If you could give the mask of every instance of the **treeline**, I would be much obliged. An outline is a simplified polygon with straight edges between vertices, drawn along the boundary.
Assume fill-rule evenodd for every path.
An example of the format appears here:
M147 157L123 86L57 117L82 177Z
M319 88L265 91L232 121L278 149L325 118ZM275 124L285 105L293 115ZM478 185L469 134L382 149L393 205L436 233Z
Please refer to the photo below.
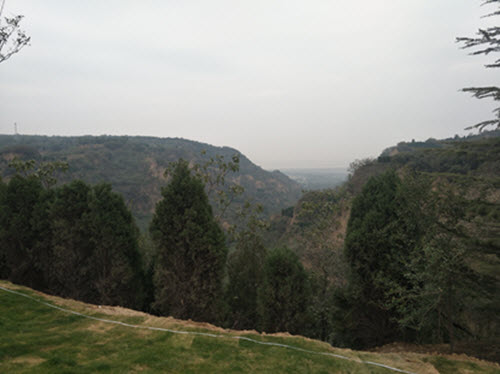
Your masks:
M400 159L356 162L348 183L334 190L308 192L294 209L283 211L275 230L280 236L271 239L289 244L311 271L311 309L314 313L314 321L322 328L315 328L313 336L326 340L334 345L362 349L383 345L396 341L421 344L449 343L452 349L500 361L500 240L500 225L499 174L492 173L498 162L498 142L482 141L474 144L457 144L457 151L450 149L444 155L451 160L450 154L459 153L453 160L467 169L472 160L480 159L473 175L461 173L422 172L414 163L400 165ZM470 157L461 153L464 149L485 155ZM438 149L434 154L438 159L444 153Z
M389 171L371 178L353 200L341 257L333 255L326 244L310 271L305 268L295 252L285 247L267 248L258 215L247 215L242 226L236 229L214 214L207 195L210 184L223 207L233 199L225 193L242 191L227 185L217 189L228 169L221 162L201 168L180 160L168 169L168 183L164 188L147 233L140 233L123 199L106 184L91 186L79 180L55 188L50 172L54 170L46 165L36 170L20 167L17 174L6 183L0 182L0 276L45 292L98 304L121 305L157 314L208 322L235 329L255 329L268 332L285 331L327 341L335 345L364 348L400 341L423 343L447 342L453 347L455 341L494 339L500 332L499 262L500 208L490 189L470 191L462 176L442 176L438 178L411 171ZM308 213L317 215L337 205L344 197L330 190L327 200L309 202ZM334 223L326 221L314 233L317 241L327 242L321 233ZM327 268L334 261L338 271L334 278ZM452 178L461 178L461 184Z
M109 184L89 185L79 180L57 187L51 174L64 164L24 162L13 163L18 172L6 183L0 180L0 277L52 294L96 304L119 305L178 318L210 322L238 329L251 328L268 331L288 331L301 334L310 322L307 317L310 293L307 274L295 253L285 248L267 251L259 234L259 221L257 216L247 217L245 227L231 234L232 251L228 247L228 237L221 227L222 220L215 217L207 196L205 183L213 183L212 178L204 179L183 160L172 165L169 171L169 183L164 187L148 232L140 233L122 197L113 191ZM226 186L216 193L220 202L225 205L224 192L236 190ZM218 184L227 170L214 177Z
M486 263L498 267L499 244L498 240L499 228L494 219L500 212L500 205L483 200L467 198L457 185L444 177L438 180L409 171L401 178L392 170L369 180L358 197L354 199L345 242L345 255L350 269L348 286L338 294L342 324L338 331L351 346L373 346L400 340L423 343L450 343L452 350L456 340L493 338L500 327L498 318L494 317L500 311L498 303L499 280L495 272L484 271ZM481 215L476 215L479 208Z
M90 186L79 180L57 188L43 187L43 179L36 175L15 175L8 184L0 183L0 277L46 292L91 303L118 305L139 309L144 308L144 277L138 245L139 232L121 196L113 192L109 184Z

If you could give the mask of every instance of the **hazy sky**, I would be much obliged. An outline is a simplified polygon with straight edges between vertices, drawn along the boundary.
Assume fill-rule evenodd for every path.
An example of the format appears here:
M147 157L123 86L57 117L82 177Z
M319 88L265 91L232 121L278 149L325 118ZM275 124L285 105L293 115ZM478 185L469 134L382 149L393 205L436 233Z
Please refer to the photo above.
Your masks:
M64 135L141 135L184 138L238 149L264 168L345 166L355 159L379 155L384 148L403 140L439 138L465 134L464 127L490 117L494 103L473 99L458 90L469 85L498 84L498 71L484 69L485 58L468 56L455 42L455 36L471 36L478 28L494 21L479 18L489 10L477 0L149 0L6 0L4 15L24 14L23 27L32 38L31 45L0 65L0 133L13 134L15 121L21 134Z

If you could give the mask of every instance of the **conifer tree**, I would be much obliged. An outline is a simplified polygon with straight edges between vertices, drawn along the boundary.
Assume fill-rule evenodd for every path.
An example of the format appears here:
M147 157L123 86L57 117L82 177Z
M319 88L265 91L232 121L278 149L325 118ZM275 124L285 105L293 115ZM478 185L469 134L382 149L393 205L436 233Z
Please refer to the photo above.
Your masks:
M36 260L37 256L33 250L37 239L37 234L33 229L33 213L38 202L43 190L41 183L37 178L30 176L26 178L16 175L9 182L7 186L4 190L4 196L3 203L0 209L0 257L4 257L4 271L9 279L15 282L27 285L34 288L40 288L40 272L39 265Z
M255 225L251 223L248 230L239 233L235 250L230 254L227 265L228 275L228 284L226 292L226 298L229 309L228 323L230 328L242 330L257 328L259 322L258 307L258 291L262 286L264 274L263 270L267 252L262 240L261 236L257 233Z
M154 279L155 289L155 299L154 306L159 313L185 319L189 318L200 321L216 321L219 313L219 306L222 299L222 283L227 253L224 235L214 218L202 181L192 174L186 161L180 160L173 171L170 182L162 191L163 198L157 205L150 228L151 235L157 249Z
M88 199L91 187L82 181L77 180L62 186L56 190L54 200L51 205L49 215L51 236L50 251L50 266L47 272L49 277L48 281L50 290L55 294L89 302L97 302L98 298L95 290L91 283L91 269L89 260L92 254L92 247L90 241L91 235L85 222L84 217L89 214Z
M89 211L85 218L85 224L88 228L92 254L89 260L92 270L91 282L98 295L99 304L116 305L139 309L143 307L143 277L141 261L138 246L139 231L135 224L131 213L126 206L122 196L112 191L111 184L100 184L93 187L89 193L88 200Z
M345 245L345 255L350 269L349 284L346 290L338 294L339 317L340 322L338 328L340 335L345 335L345 343L359 348L384 344L390 341L404 338L404 334L396 322L398 316L395 308L391 307L391 290L396 286L403 289L411 286L403 276L408 266L408 258L423 236L421 222L415 216L418 212L418 207L412 207L411 202L404 190L400 179L394 171L390 171L369 179L362 191L353 201L350 218L348 224Z
M6 195L7 185L5 184L0 175L0 279L4 279L8 277L10 271L7 265L7 257L6 252L2 245L2 239L4 234L3 232L5 228L6 219L5 212Z
M457 42L462 43L464 49L475 49L470 55L484 55L488 56L500 53L500 26L492 26L484 29L479 29L475 37L461 37L457 38ZM490 98L497 102L500 101L500 87L492 85L488 86L463 88L463 91L471 93L475 97L479 99ZM496 118L480 122L466 129L477 128L481 130L489 126L495 126L500 129L500 107L496 107L494 111ZM496 10L486 15L486 17L496 17L500 16L500 0L485 0L482 5L492 5L496 6ZM500 68L500 59L497 54L496 59L491 63L484 66L487 68Z
M262 330L268 332L289 332L293 334L303 333L306 329L307 317L307 309L309 302L309 291L307 274L298 257L294 252L287 248L283 247L271 251L264 266L264 279L263 284L259 292L259 309Z

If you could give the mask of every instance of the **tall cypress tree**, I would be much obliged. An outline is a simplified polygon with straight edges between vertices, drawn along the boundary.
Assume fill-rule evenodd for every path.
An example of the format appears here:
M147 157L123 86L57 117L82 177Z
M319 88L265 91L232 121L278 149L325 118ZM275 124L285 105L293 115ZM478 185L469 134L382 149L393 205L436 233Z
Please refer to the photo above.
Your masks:
M222 282L227 254L224 235L214 218L202 181L198 178L192 175L187 162L180 159L173 171L171 181L162 191L163 198L157 205L150 229L151 235L157 249L157 259L154 276L155 292L154 308L162 314L168 314L178 318L206 321L215 321L218 316L218 310L222 297Z
M77 180L56 189L54 200L50 207L49 216L51 228L50 259L48 274L49 289L53 293L64 297L68 297L89 302L98 302L97 293L91 283L91 264L89 260L92 255L93 248L90 242L91 235L85 222L84 217L89 214L88 196L92 188L82 181Z
M285 247L276 249L270 252L266 260L264 267L264 277L263 284L259 292L258 300L262 331L273 332L285 331L295 334L304 333L307 329L307 308L309 304L309 287L307 274L297 255L289 249Z
M3 245L3 240L5 233L6 218L7 218L5 210L7 186L3 181L0 175L0 280L8 277L10 270L7 264L7 256L6 251Z
M135 224L131 213L126 206L122 196L112 191L111 185L103 183L95 186L89 191L88 200L89 210L85 217L85 224L88 228L92 250L92 254L88 261L92 269L91 283L98 293L98 302L104 304L119 305L138 309L143 307L144 296L142 267L138 245L139 231Z
M338 297L337 304L340 318L339 335L345 335L342 342L355 347L364 347L384 344L393 340L406 338L404 333L395 321L398 317L396 309L391 307L392 289L396 286L403 289L411 286L404 276L409 264L409 258L415 247L418 246L423 236L423 229L417 216L419 207L414 207L408 193L403 187L400 179L393 170L371 178L363 188L362 192L353 200L345 243L345 254L350 270L349 287Z
M40 288L41 274L37 261L37 257L34 251L34 247L37 240L37 234L33 229L33 213L43 191L43 187L38 179L31 176L27 177L23 177L16 175L9 182L3 192L4 196L0 216L0 257L4 258L6 276L11 280L17 283L24 284L34 288Z
M267 252L261 238L255 230L255 228L252 228L240 234L237 241L235 250L229 255L227 267L228 273L228 283L226 291L226 298L229 309L228 318L228 326L234 329L244 330L257 328L259 320L258 307L258 291L262 286L264 275L264 268Z

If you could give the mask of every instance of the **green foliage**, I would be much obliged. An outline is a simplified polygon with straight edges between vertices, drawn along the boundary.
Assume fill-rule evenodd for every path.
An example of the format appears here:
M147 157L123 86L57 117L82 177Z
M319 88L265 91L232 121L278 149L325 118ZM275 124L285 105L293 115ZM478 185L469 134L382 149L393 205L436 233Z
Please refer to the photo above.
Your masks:
M397 154L389 159L391 164L395 167L405 166L420 171L427 172L451 173L474 176L478 175L487 177L494 176L498 176L500 172L500 138L495 138L470 141L442 142L440 148L434 148L416 149L409 152L404 152Z
M4 235L3 231L4 229L4 225L6 222L5 212L4 208L6 203L6 194L7 186L0 177L0 248L3 243L2 235ZM5 249L0 249L0 275L0 279L6 279L8 276L10 271L7 265L7 257Z
M236 248L229 256L227 264L228 280L228 285L226 291L226 298L229 308L228 324L230 328L242 330L254 329L259 325L258 302L258 291L262 286L264 275L264 264L266 259L267 251L255 227L251 229L240 234L236 243Z
M61 183L68 183L75 179L80 179L92 185L103 182L112 184L113 190L122 194L141 229L146 232L157 202L161 199L161 188L166 182L164 172L170 163L182 158L189 161L191 165L210 178L206 185L223 182L224 188L217 188L217 191L223 191L231 202L227 208L228 198L221 203L219 194L214 190L207 191L216 217L220 216L225 223L234 221L237 211L247 200L263 206L263 216L267 217L295 203L301 194L301 186L280 172L268 172L257 166L236 150L226 147L217 147L183 139L173 138L94 136L75 137L19 136L0 135L0 175L7 180L15 171L7 166L12 157L18 157L23 161L34 159L39 163L58 161L67 161L70 165L66 173L57 177Z
M264 280L258 296L260 318L262 330L268 332L286 331L295 334L299 333L306 330L307 316L307 310L310 291L306 272L295 253L286 247L282 247L274 250L269 253L264 266Z
M81 181L75 181L56 190L54 201L50 208L49 219L51 223L51 236L50 240L51 260L49 276L49 289L55 294L89 302L96 301L97 297L94 287L89 284L92 274L89 267L93 249L90 240L90 233L84 219L89 214L88 197L91 191L91 187Z
M98 297L97 303L111 305L119 305L138 309L142 308L144 299L143 276L140 254L138 248L138 242L139 232L127 207L121 195L112 192L110 184L101 184L93 187L88 196L88 213L84 218L89 231L89 240L92 251L88 266L92 268L91 284L95 287Z
M345 326L339 330L349 334L353 344L357 346L368 346L381 345L405 336L395 322L399 316L396 309L391 306L390 292L394 285L404 290L410 286L403 276L408 267L407 261L414 248L420 245L425 228L425 221L420 218L417 195L426 188L421 185L408 187L404 185L393 170L371 178L363 188L362 193L353 200L350 218L348 224L345 245L345 254L350 269L349 288L338 295L339 309L349 316L349 321L343 320Z
M66 172L68 169L68 163L60 161L46 162L42 162L38 163L34 160L22 161L16 158L9 163L9 167L14 168L17 174L22 175L26 177L30 175L40 180L40 181L45 188L49 188L57 184L57 179L53 176L58 172Z
M37 169L34 161L23 162L15 161L12 165L23 175L15 175L6 187L2 182L0 190L0 261L2 276L22 284L63 296L95 303L114 304L138 308L142 308L142 272L138 249L138 230L122 198L111 190L110 185L89 186L80 180L58 188L48 189L56 183L51 173L65 167L65 163L41 163Z
M37 238L37 234L33 229L34 210L42 193L43 188L39 180L33 177L27 177L15 176L9 181L8 185L3 187L3 193L4 197L0 209L0 258L4 257L5 265L4 274L8 274L8 278L16 282L22 283L32 287L39 287L40 276L39 265L36 254L33 250Z
M468 220L467 211L472 202L465 199L463 195L452 189L448 184L435 182L431 191L417 199L417 204L425 206L423 213L428 223L422 245L414 248L409 257L406 270L402 275L411 287L393 287L392 302L400 312L399 325L416 330L420 340L430 342L449 341L452 351L457 337L478 338L481 330L479 326L486 322L491 328L498 329L498 325L490 325L495 319L481 317L484 300L494 300L498 282L493 278L480 274L473 265L481 247L473 236L477 234L477 222ZM473 324L470 323L471 316L475 320Z
M142 309L143 280L141 263L138 250L138 230L133 222L132 216L126 207L122 197L111 191L111 186L104 184L91 187L81 181L74 181L55 190L53 201L48 209L49 231L47 246L49 252L45 267L45 272L48 278L48 289L52 292L63 296L100 304L119 305ZM47 236L41 242L47 241Z
M494 212L496 204L484 200L491 192L491 185L482 192L477 181L472 193L470 180L464 184L456 183L461 178L442 175L438 178L401 170L402 180L392 171L369 180L358 197L353 201L345 245L345 250L351 273L348 288L337 290L336 301L337 338L340 343L359 347L382 344L395 340L405 340L432 343L448 342L453 351L456 339L492 338L498 330L498 319L491 315L498 312L498 306L490 302L498 296L499 278L478 267L487 252L493 268L498 269L498 246L493 238L498 234L498 228L488 221L489 211ZM474 209L482 211L481 217L475 214Z
M191 174L187 162L181 160L177 164L169 184L162 191L163 198L157 205L150 228L152 238L157 248L157 259L154 276L155 290L155 307L161 314L169 314L179 318L207 321L214 321L218 317L222 292L222 282L227 254L224 235L214 218L202 181Z

